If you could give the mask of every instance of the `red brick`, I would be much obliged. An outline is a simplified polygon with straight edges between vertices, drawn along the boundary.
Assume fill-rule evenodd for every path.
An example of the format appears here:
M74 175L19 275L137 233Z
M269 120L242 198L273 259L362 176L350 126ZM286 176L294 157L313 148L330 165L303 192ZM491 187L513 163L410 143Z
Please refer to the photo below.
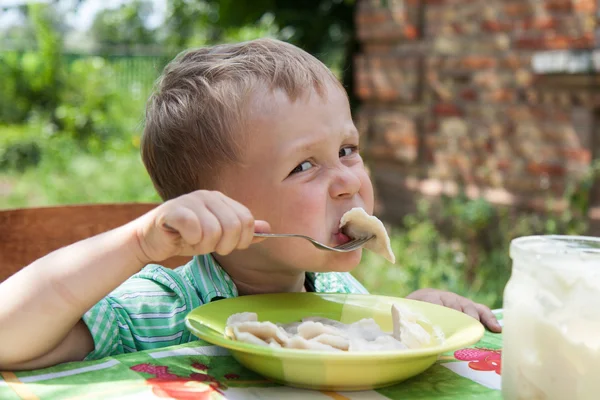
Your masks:
M433 107L433 111L436 115L441 116L449 117L450 116L461 116L464 114L463 113L457 105L449 103L439 103Z
M516 94L514 90L505 88L501 88L492 92L489 98L493 101L498 102L511 102L515 100L516 96Z
M546 9L550 11L559 12L569 12L573 11L586 12L596 12L596 2L593 0L546 0Z
M581 12L588 12L592 13L597 12L598 5L596 3L597 0L596 1L590 0L586 1L581 1L577 2L575 6L575 10Z
M394 145L394 146L398 145L405 146L416 146L418 142L417 137L409 135L404 135L400 132L387 132L385 136L389 145Z
M509 160L498 160L497 163L497 168L502 171L505 171L510 170L511 164Z
M398 99L399 95L399 93L396 89L388 87L383 87L379 86L374 90L376 98L383 101L392 101Z
M391 43L387 42L388 43L374 42L368 42L363 44L362 48L364 53L369 54L383 54L385 55L391 52L393 47Z
M537 163L533 162L528 164L527 169L530 174L538 176L542 175L557 176L564 176L566 172L565 168L561 165L548 163Z
M475 100L478 98L478 94L477 91L471 88L469 88L462 90L460 93L460 97L465 100L469 100L470 101Z
M505 14L510 17L523 17L532 15L532 7L528 1L519 1L517 2L507 3L503 5L503 9Z
M390 18L390 13L384 10L370 10L366 11L360 11L356 13L356 25L368 25L381 24L387 22Z
M509 32L514 29L514 24L511 22L494 21L490 20L486 20L481 23L481 29L486 32Z
M464 24L461 20L460 22L454 22L450 24L450 27L453 33L454 32L456 34L460 34L458 35L464 34Z
M518 38L515 42L515 47L521 49L530 49L532 50L545 49L545 43L543 38L539 37L524 37Z
M546 208L545 198L564 189L565 182L575 182L591 161L591 153L576 134L581 130L573 125L572 104L564 105L561 99L565 90L555 90L530 80L532 55L538 50L593 48L594 40L592 31L597 19L595 12L584 14L594 2L583 0L500 0L494 2L466 0L404 0L425 9L425 28L434 28L426 40L419 39L416 25L400 21L404 18L416 24L417 12L406 6L406 16L396 21L390 12L384 21L379 0L358 0L377 11L366 17L357 17L364 61L361 67L357 62L356 90L363 102L360 109L368 109L367 122L359 130L369 133L366 148L373 157L374 165L396 165L413 178L422 174L451 180L460 177L485 187L500 187L517 196L523 204L535 199L539 210ZM456 148L450 147L444 123L457 116L469 132L466 136L456 135ZM600 106L600 95L590 91L588 97L569 101L581 107ZM429 72L439 74L439 86L435 95ZM414 118L415 113L423 123L403 124L398 118ZM589 131L588 121L582 121L581 133ZM424 61L405 64L407 58L417 58ZM435 41L445 34L448 42Z
M561 35L552 35L518 38L515 42L516 47L520 49L529 49L533 50L550 49L575 49L590 48L594 46L594 37L592 33L587 33L577 37L573 37Z
M418 33L417 28L413 25L407 24L404 28L404 36L409 39L416 39L418 35Z
M426 127L426 131L430 133L437 132L439 129L439 124L436 122L438 121L431 121L427 123Z
M477 69L492 68L496 66L497 62L495 58L488 56L481 56L474 55L463 58L460 63L461 67L471 69Z
M357 31L357 37L362 41L376 40L395 41L402 39L410 39L412 40L417 38L417 30L414 25L406 24L398 24L391 22L387 23L370 25L358 26Z
M589 163L591 160L591 151L587 149L576 149L578 148L571 149L565 148L567 149L562 149L561 153L567 160L571 160L576 161L583 163Z
M512 70L516 70L522 68L529 68L531 64L531 57L526 57L520 56L516 54L509 54L500 60L499 61L499 66L503 68L507 68Z
M522 27L525 29L542 30L546 30L555 29L558 25L557 19L548 17L544 17L542 18L528 18L522 22Z

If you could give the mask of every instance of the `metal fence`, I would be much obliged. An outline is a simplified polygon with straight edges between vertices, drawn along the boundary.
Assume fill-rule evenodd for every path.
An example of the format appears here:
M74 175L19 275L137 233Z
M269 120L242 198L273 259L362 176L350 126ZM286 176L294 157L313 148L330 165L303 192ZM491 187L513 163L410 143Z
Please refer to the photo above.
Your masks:
M93 57L99 57L105 60L113 69L115 82L119 87L132 90L144 96L150 93L154 83L162 71L164 67L170 60L171 56L153 55L96 55L67 53L62 55L67 63L82 59Z

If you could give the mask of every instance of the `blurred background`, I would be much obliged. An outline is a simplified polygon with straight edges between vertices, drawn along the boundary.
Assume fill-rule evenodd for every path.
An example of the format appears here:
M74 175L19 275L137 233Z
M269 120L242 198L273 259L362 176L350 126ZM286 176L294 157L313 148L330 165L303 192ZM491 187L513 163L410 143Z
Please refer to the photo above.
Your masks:
M357 126L362 136L362 152L374 181L378 198L377 213L389 225L398 262L393 266L367 252L355 274L373 293L404 295L422 286L451 290L493 307L501 306L502 291L510 275L509 242L516 236L547 233L595 235L600 229L600 191L595 183L598 167L600 101L598 7L596 0L260 0L249 2L230 0L57 0L40 1L0 0L0 209L67 204L159 201L139 157L139 145L145 101L164 65L179 52L190 47L269 36L291 42L320 58L335 72L348 90Z

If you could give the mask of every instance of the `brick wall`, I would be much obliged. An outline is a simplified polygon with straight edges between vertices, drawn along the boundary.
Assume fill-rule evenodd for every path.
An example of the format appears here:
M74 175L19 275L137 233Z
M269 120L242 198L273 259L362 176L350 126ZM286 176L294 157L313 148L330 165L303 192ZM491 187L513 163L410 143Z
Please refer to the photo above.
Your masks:
M600 104L600 91L584 87L554 86L543 81L532 69L532 56L543 50L595 48L596 0L359 0L356 13L357 33L362 49L355 59L356 93L361 101L357 116L365 156L372 171L384 215L390 219L398 219L412 208L412 193L417 192L428 194L456 193L459 183L464 184L471 196L483 196L495 203L543 208L548 196L560 198L567 183L582 176L595 153L592 148L593 109Z

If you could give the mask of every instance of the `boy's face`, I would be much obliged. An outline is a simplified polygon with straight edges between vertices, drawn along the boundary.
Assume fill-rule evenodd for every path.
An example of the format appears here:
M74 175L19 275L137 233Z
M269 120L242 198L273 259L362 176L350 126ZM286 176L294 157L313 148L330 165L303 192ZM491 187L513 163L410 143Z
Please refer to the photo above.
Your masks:
M331 246L339 245L349 239L339 232L340 217L353 207L363 207L370 215L373 211L373 188L358 151L359 136L353 122L345 93L332 85L327 88L325 98L312 91L292 102L283 91L255 95L249 106L242 165L226 167L218 189L248 207L255 218L269 222L274 233L294 233L307 235ZM256 263L267 263L278 269L310 271L349 271L359 263L362 251L339 253L319 250L303 239L268 239L233 256Z

